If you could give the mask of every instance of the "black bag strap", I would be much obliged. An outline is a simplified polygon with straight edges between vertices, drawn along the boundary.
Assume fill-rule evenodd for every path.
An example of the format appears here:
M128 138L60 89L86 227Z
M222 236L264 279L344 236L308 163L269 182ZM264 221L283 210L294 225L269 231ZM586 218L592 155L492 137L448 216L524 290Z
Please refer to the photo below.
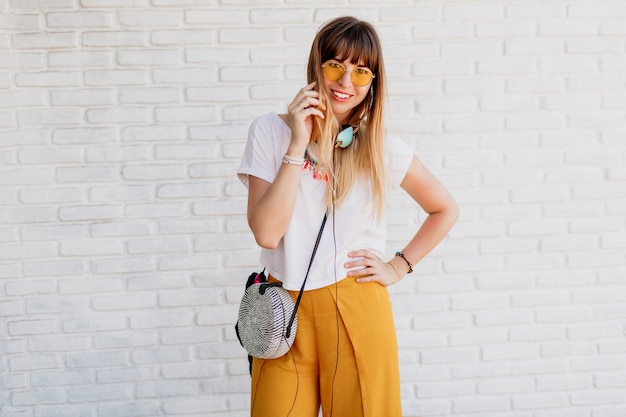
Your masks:
M291 331L292 326L295 319L296 315L303 293L304 289L311 267L319 245L326 221L328 216L328 212L326 212L320 227L310 260L303 283L299 292L297 299L295 303L294 309L288 324L285 335L286 338L289 338Z

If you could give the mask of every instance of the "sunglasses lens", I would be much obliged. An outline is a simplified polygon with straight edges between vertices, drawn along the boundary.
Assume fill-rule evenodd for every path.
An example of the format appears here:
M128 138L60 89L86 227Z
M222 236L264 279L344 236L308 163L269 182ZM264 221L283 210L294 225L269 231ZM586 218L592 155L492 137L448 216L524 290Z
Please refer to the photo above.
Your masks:
M331 81L337 81L342 77L344 72L344 68L340 64L334 63L327 63L323 68L325 78Z
M352 76L352 81L354 85L359 86L363 86L367 85L371 82L373 78L373 74L370 72L364 69L357 69L353 71Z

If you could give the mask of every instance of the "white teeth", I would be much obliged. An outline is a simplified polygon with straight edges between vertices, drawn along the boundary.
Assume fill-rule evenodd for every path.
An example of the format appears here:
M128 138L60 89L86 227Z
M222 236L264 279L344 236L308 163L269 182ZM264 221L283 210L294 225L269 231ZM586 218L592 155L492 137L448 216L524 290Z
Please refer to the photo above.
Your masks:
M344 99L346 99L350 97L350 96L351 95L342 93L335 91L333 91L333 94L339 98Z

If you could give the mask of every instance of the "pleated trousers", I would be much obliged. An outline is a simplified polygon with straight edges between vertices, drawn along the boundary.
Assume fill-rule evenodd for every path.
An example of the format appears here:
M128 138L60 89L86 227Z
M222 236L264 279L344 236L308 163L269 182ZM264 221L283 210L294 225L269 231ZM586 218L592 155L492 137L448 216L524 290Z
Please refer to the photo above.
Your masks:
M397 341L390 300L386 287L376 283L356 283L355 278L349 277L327 287L304 292L298 311L298 326L295 340L291 350L281 358L266 360L254 358L252 368L251 417L317 417L321 406L323 417L402 417ZM290 291L293 298L297 299L298 291Z

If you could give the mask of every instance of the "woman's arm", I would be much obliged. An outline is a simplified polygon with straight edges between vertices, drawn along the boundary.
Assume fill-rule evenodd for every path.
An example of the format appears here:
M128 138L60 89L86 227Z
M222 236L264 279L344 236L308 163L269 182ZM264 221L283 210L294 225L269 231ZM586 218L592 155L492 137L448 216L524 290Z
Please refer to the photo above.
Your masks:
M248 223L255 237L257 244L264 248L271 249L275 248L286 231L293 213L302 169L299 165L282 164L273 184L254 176L249 176L249 189L247 215Z
M401 186L422 208L428 215L415 235L402 251L409 262L414 265L420 261L443 240L458 218L459 212L458 206L449 192L426 168L417 157L413 157L409 170L402 181ZM408 266L403 259L395 256L394 265L402 277L408 270Z
M458 206L449 192L427 169L415 155L402 182L401 186L428 215L412 239L401 251L409 262L414 266L430 252L436 245L442 241L457 219L459 214ZM359 250L347 254L351 257L363 258L346 263L346 268L367 267L363 269L350 271L347 275L358 276L357 282L370 282L375 281L387 286L397 282L410 270L407 262L399 256L395 256L389 261L385 263L368 250Z
M284 235L292 217L295 205L302 167L298 165L282 163L274 181L270 183L254 176L249 176L247 217L249 225L257 242L261 247L271 249L276 247ZM291 129L291 140L286 155L292 158L303 158L311 137L314 116L324 118L324 114L317 108L319 104L319 94L314 88L317 83L311 83L299 91L288 108L288 114L282 117Z

